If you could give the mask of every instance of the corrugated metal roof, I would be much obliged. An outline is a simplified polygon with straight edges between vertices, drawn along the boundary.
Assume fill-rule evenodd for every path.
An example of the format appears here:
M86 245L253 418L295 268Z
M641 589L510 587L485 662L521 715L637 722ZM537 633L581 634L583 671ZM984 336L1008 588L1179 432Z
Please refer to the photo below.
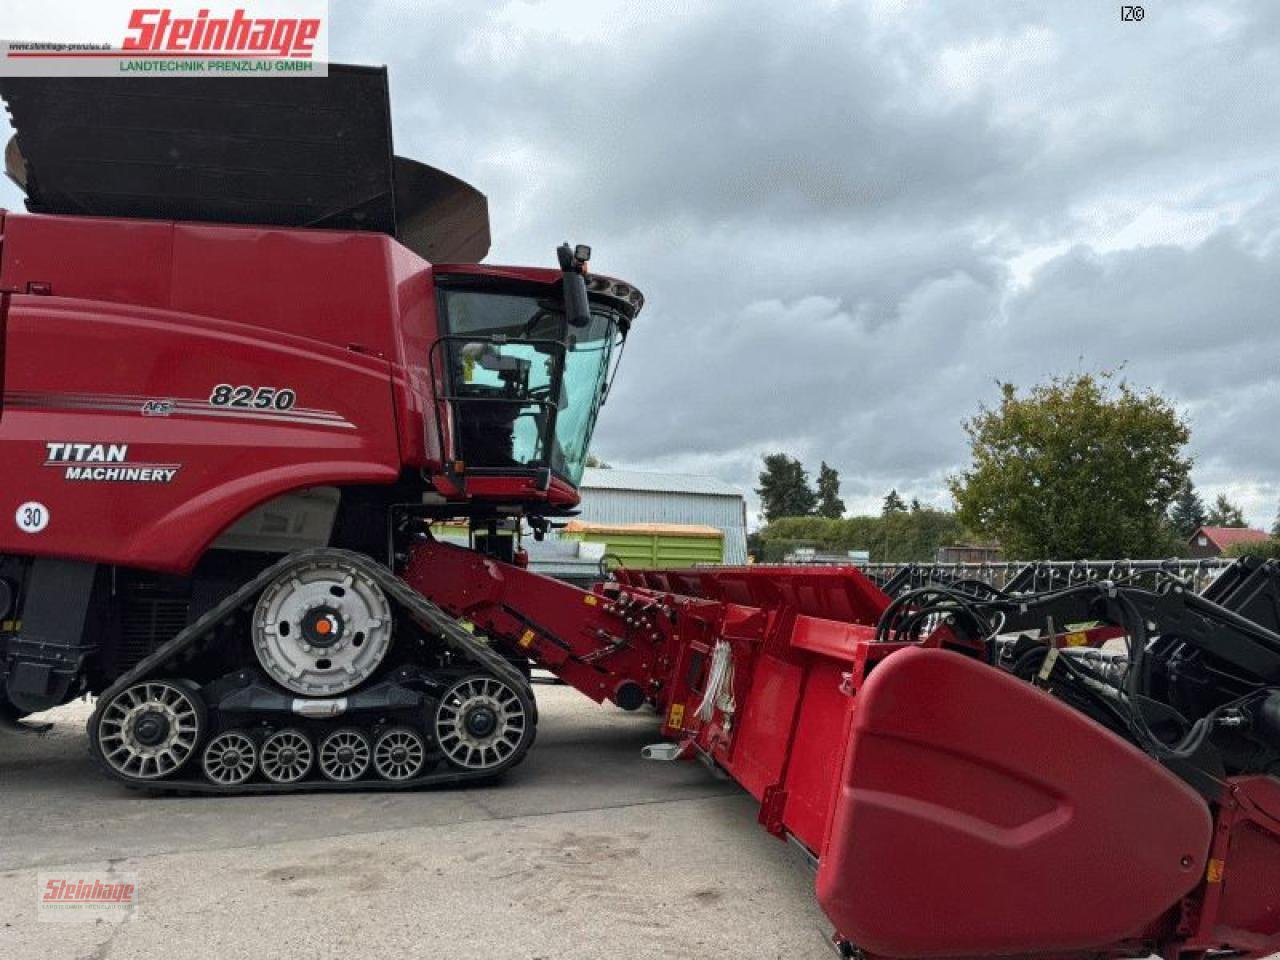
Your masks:
M704 524L650 523L602 523L579 520L571 520L564 528L565 532L639 534L666 534L699 537L723 537L724 531L720 528Z
M685 493L716 496L729 496L741 498L744 493L733 486L715 478L695 475L594 468L586 468L581 485L581 489L602 489L665 493Z

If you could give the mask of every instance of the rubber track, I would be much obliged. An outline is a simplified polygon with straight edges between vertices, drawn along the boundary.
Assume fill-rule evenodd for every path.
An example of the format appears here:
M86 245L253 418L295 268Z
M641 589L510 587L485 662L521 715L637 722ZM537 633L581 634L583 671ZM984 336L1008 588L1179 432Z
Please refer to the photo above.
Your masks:
M248 783L241 785L217 785L202 778L193 780L177 779L141 780L127 777L108 764L98 748L97 729L101 711L123 690L142 680L181 679L162 672L162 668L207 637L209 633L255 601L260 593L276 579L316 561L341 561L376 581L394 602L422 628L441 637L448 647L525 692L531 705L536 703L529 681L513 664L481 642L441 609L414 590L384 566L362 554L333 548L316 548L291 554L255 577L118 678L98 696L98 705L88 720L89 751L106 775L131 787L153 791L187 791L215 794L249 794L330 791L400 790L418 787L453 785L469 781L491 781L501 774L452 768L403 781L358 780L348 783L306 779L294 784ZM536 705L530 719L536 724Z

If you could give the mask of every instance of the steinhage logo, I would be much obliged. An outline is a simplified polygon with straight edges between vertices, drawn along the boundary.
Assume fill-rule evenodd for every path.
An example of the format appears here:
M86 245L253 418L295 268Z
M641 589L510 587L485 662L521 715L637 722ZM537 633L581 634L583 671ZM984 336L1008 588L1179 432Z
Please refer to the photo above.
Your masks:
M0 76L323 76L327 75L329 0L200 0L143 6L136 0L64 0L53 10L33 9L32 13L0 27L7 36L0 44Z
M252 18L242 9L235 9L230 18L212 18L207 10L201 9L194 18L177 17L172 9L134 9L129 21L129 34L122 43L124 51L160 51L166 53L202 52L213 53L273 53L283 57L311 60L315 52L315 42L321 31L321 18Z

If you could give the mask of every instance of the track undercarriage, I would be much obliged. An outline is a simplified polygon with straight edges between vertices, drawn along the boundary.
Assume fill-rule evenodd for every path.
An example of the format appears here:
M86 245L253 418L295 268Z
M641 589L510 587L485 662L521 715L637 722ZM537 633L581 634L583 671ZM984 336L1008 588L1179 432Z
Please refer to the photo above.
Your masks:
M398 789L493 778L521 762L536 733L536 708L526 674L371 559L348 551L319 549L295 554L262 572L119 678L101 694L88 726L92 753L106 774L129 785L223 793L329 789Z

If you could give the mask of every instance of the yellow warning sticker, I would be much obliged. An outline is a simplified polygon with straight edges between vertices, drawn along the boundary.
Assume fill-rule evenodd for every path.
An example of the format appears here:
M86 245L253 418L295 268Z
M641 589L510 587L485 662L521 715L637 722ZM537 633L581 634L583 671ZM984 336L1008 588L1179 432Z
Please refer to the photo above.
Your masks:
M470 384L474 378L475 362L474 358L468 356L463 358L463 381Z
M683 704L679 703L671 704L668 716L667 723L668 727L678 730L683 729L683 724L685 708Z
M593 606L598 605L599 601L598 597L593 594L586 594L584 597L584 604L586 605Z
M1217 884L1222 882L1224 867L1224 860L1217 858L1209 860L1206 875L1206 881L1211 884Z
M1067 647L1076 647L1086 645L1088 641L1088 636L1085 631L1068 633L1064 635L1064 642Z
M532 645L535 639L535 632L528 628L521 636L518 642L519 648L526 649Z

